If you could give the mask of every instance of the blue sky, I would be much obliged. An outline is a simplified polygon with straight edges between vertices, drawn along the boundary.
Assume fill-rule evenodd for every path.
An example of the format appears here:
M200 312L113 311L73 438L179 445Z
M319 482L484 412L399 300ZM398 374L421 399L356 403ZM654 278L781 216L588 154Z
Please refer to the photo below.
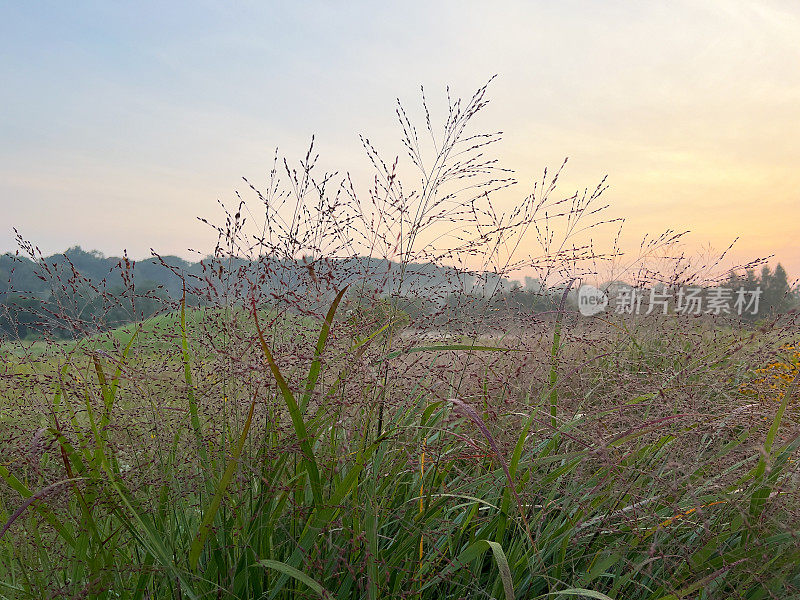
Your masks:
M219 218L217 199L231 200L243 177L263 182L276 146L291 156L300 156L313 133L326 165L366 176L368 172L356 135L362 132L384 144L389 154L398 152L393 112L395 96L414 104L421 83L440 107L446 84L465 96L497 72L481 124L506 133L497 155L525 184L570 156L565 189L591 187L607 172L611 186L606 197L615 216L624 216L632 248L644 232L691 229L690 250L710 245L720 250L741 234L735 257L744 260L773 253L800 276L800 50L800 6L793 2L724 0L715 2L405 3L44 3L3 3L0 14L0 198L0 251L14 249L13 226L49 253L76 244L114 254L149 255L149 249L189 256L187 248L212 249L214 238L194 217ZM513 206L513 195L498 200Z

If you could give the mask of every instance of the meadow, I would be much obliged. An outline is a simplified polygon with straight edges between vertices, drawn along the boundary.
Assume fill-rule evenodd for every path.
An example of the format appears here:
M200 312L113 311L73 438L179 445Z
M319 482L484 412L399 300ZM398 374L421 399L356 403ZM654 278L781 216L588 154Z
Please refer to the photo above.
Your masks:
M798 562L795 379L760 384L743 348L753 333L682 323L600 335L581 322L565 323L555 351L538 336L516 336L517 342L490 346L479 340L412 346L387 357L365 351L376 338L347 335L332 310L313 339L310 319L274 322L270 332L245 311L228 314L194 311L188 320L175 313L73 346L58 356L13 354L4 346L2 538L2 596L10 598L79 597L113 598L403 597L786 598L795 593L800 581ZM282 343L309 347L297 365L277 359ZM754 355L763 361L767 335L761 333Z
M800 538L798 534L798 330L795 312L754 322L673 315L603 315L585 319L565 302L567 289L586 263L604 258L569 245L572 233L604 189L553 200L557 173L505 216L475 203L511 182L482 153L495 138L467 135L467 123L485 103L483 87L470 101L452 103L432 161L422 160L419 140L404 111L398 110L405 146L422 175L418 193L399 187L393 166L364 141L378 175L367 201L325 191L329 177L313 178L313 152L278 180L279 160L265 191L255 195L267 218L252 231L245 226L245 202L227 213L207 277L185 278L185 295L167 303L156 317L105 332L59 317L81 331L72 340L6 341L0 348L0 598L29 598L252 598L643 599L788 598L800 596ZM567 285L555 310L533 313L484 304L483 313L461 312L441 300L460 286L448 281L435 313L413 312L406 272L390 273L382 286L360 273L346 280L325 257L357 255L349 245L360 233L375 254L415 265L478 251L510 270L518 263L496 252L527 236L542 242L542 282L558 278ZM477 232L469 243L426 233L433 223L457 219L459 232ZM65 280L53 284L77 298L91 287ZM552 227L561 214L565 241L553 242ZM463 192L473 195L472 216L463 214ZM666 234L656 244L667 248L674 238Z

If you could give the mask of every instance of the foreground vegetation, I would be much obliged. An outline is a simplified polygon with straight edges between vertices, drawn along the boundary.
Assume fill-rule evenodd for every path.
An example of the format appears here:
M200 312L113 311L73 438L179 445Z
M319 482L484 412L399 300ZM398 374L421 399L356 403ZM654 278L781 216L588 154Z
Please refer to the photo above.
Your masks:
M590 253L572 237L604 189L552 199L558 174L546 177L507 214L494 209L489 195L514 183L508 172L483 155L497 134L467 134L467 123L485 104L485 86L466 102L447 97L449 112L441 132L435 131L424 101L424 122L435 152L428 158L402 105L397 112L416 181L401 187L397 161L384 161L366 138L363 142L377 175L365 195L358 195L348 177L330 194L331 174L315 179L313 151L280 178L277 158L264 193L255 190L265 221L246 228L244 201L227 213L207 273L181 279L179 305L119 274L126 289L114 298L96 291L71 269L53 287L64 301L27 313L43 340L0 347L0 587L1 598L242 598L439 598L752 599L797 597L800 590L800 538L798 534L798 328L795 314L773 315L753 325L720 316L610 315L584 319L567 308L567 295L578 274L620 255ZM513 268L534 269L543 287L565 290L536 313L488 289L488 301L476 302L453 266L431 278L411 265L456 265L464 257L485 262L477 270L496 281ZM133 311L145 299L154 318L98 336L96 318L84 320L75 307L99 305L92 315L112 314L121 296ZM680 257L658 278L639 256L641 284L715 283L694 275ZM537 239L542 255L522 264L499 252L519 245ZM647 252L669 247L677 237L665 234ZM430 311L406 301L416 289ZM560 218L565 232L559 243L554 228ZM664 252L661 265L680 253Z
M323 322L311 363L287 376L271 354L272 343L252 314L251 330L263 356L260 379L246 388L236 381L198 383L189 327L177 325L182 351L172 358L183 367L183 390L172 395L146 390L137 373L163 360L163 330L128 330L129 341L111 354L97 347L48 364L59 370L49 405L39 415L23 414L4 428L39 425L25 455L0 469L3 480L2 595L8 598L78 597L117 598L453 597L742 598L784 597L800 588L794 456L799 440L785 435L797 389L794 377L767 409L771 420L751 427L706 415L658 414L660 399L651 391L589 415L566 416L558 406L558 361L549 361L555 386L515 397L511 410L495 411L482 404L431 392L424 377L410 386L359 385L353 398L354 362L370 342L335 343ZM630 368L659 372L664 353L631 335L625 352L642 350ZM586 434L620 410L630 412L635 424L598 439ZM453 344L418 352L431 364L444 355L468 352ZM720 365L694 391L733 371ZM499 350L478 347L473 352L500 354ZM7 375L22 366L6 363ZM332 363L322 357L339 353Z

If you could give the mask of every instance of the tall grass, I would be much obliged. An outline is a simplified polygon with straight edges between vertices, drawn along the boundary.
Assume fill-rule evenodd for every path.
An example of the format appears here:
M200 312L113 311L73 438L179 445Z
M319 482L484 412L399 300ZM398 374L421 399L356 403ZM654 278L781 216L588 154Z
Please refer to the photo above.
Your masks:
M558 173L505 216L494 211L489 195L512 184L511 175L483 154L498 136L469 134L467 125L486 103L484 86L467 102L449 99L444 129L437 133L423 98L423 114L434 154L428 158L407 111L398 106L403 141L419 184L404 187L400 161L385 162L365 137L364 144L377 176L363 197L346 175L336 187L330 174L315 179L312 150L296 169L276 161L264 193L253 188L266 213L260 226L246 225L247 203L230 212L204 278L186 278L186 294L157 319L101 337L86 337L42 355L7 353L3 363L4 408L0 495L0 598L647 598L786 598L800 590L800 546L797 535L797 432L792 413L800 382L793 378L777 399L740 392L770 351L798 333L792 322L761 331L675 319L668 323L612 318L578 322L564 301L585 257L570 246L570 236L602 190L552 201ZM412 315L410 298L441 301L459 289L465 302L473 292L463 270L432 274L423 266L482 257L477 274L504 273L520 264L501 252L536 230L543 255L533 261L544 279L561 276L562 303L554 315L489 314L454 322L444 303ZM207 308L187 309L187 294L207 298ZM563 241L553 241L559 207L563 207Z
M677 434L664 432L657 420L604 443L587 443L580 435L582 419L564 422L549 435L531 435L540 413L533 402L527 414L505 416L495 432L463 401L432 401L421 389L388 416L382 436L375 438L357 414L341 425L303 415L264 338L265 368L278 383L295 440L287 440L275 418L254 432L256 402L252 400L234 446L195 477L173 478L185 468L181 453L193 451L179 432L162 455L149 448L139 452L163 477L133 484L107 436L124 362L109 381L100 358L93 359L105 407L101 415L87 402L90 435L75 447L67 441L56 418L49 429L64 459L65 479L35 492L3 467L0 476L25 499L4 528L4 596L16 598L45 596L138 597L405 597L550 597L580 594L595 598L768 597L798 585L798 548L794 533L781 527L781 495L798 440L776 445L776 434L796 386L781 401L761 453L726 462L725 457L744 447L756 432L744 431L733 441L717 445L705 434L694 459L680 463L669 460ZM24 527L29 543L10 543L6 529ZM191 428L201 441L210 435L190 413ZM51 510L48 495L59 494L66 503ZM201 445L192 458L202 465ZM717 473L708 466L728 464ZM427 468L419 468L423 451ZM60 406L60 390L52 403Z

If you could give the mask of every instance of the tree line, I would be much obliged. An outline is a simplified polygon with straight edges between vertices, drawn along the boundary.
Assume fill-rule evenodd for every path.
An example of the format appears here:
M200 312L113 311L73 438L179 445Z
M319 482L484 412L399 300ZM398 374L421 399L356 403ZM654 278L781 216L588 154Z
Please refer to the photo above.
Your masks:
M16 254L0 254L0 339L30 339L47 335L58 338L75 338L146 319L175 305L180 298L187 278L207 281L214 288L214 281L203 262L191 263L174 256L159 257L133 262L125 258L107 257L96 251L87 252L76 246L61 254L37 260ZM373 299L383 297L382 310L370 309L377 318L393 304L415 321L424 318L434 325L442 326L500 315L504 318L557 311L564 290L544 287L538 280L526 279L526 286L500 278L493 294L478 286L476 276L429 264L412 265L403 270L409 282L396 285L400 266L390 261L355 257L340 260L332 267L336 274L333 286L340 286L364 273L383 272L383 279L374 277L367 287ZM752 321L795 308L800 302L800 289L791 286L785 268L779 264L773 270L765 266L758 272L751 270L731 274L720 287L759 291L758 313L742 315L743 319ZM280 280L262 283L268 288L287 288L300 295L304 292L302 275L306 270L306 257L299 261L277 262ZM238 272L246 274L259 266L242 260ZM198 305L215 299L192 295L188 302ZM388 289L399 288L399 294L388 300Z

